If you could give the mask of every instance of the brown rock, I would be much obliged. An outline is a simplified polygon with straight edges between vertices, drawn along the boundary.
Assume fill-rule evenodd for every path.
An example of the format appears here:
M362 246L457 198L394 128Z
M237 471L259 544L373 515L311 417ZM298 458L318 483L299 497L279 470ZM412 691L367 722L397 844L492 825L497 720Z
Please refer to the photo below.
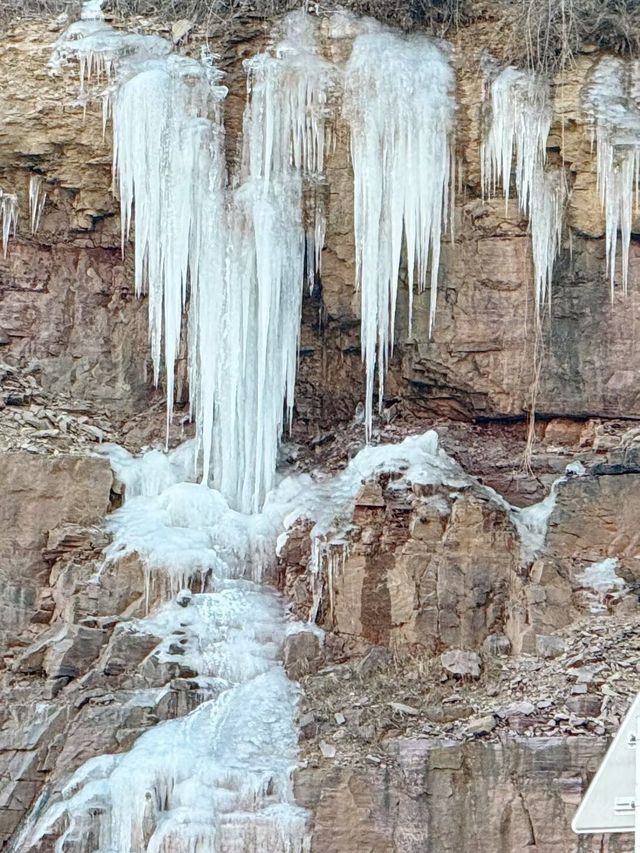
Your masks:
M49 572L43 554L50 531L64 524L87 526L100 522L107 511L112 477L108 461L98 458L59 457L55 458L23 452L3 452L0 467L0 585L0 638L20 631L38 609L38 590L46 581Z
M51 679L61 678L72 679L85 672L97 657L106 639L106 635L103 630L73 625L66 625L63 631L48 648L43 661L43 668L47 675Z
M438 853L457 853L473 849L481 853L494 853L498 850L523 851L535 846L537 853L577 852L598 853L601 839L586 837L579 841L570 829L571 819L588 780L573 768L596 768L606 749L607 739L590 737L546 738L514 737L506 744L478 739L464 743L432 738L393 738L386 743L385 766L335 766L298 770L294 781L297 801L312 811L313 850L319 853L352 853L356 851L422 853L437 844ZM463 815L470 801L483 817L482 821L452 820L452 814ZM613 838L608 853L626 849Z
M322 639L317 632L310 630L300 630L286 636L283 648L283 660L285 668L289 677L296 680L310 673L316 672L323 665L324 659Z

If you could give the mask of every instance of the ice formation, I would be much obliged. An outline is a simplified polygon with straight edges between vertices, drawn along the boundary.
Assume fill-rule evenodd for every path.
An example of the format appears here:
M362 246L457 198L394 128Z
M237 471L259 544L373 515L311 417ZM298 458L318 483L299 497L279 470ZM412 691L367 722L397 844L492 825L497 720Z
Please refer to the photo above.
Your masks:
M156 634L163 639L152 653L160 662L178 661L197 673L199 705L185 716L163 722L141 735L128 752L98 756L83 764L65 784L58 800L36 806L32 823L27 823L19 844L36 843L63 826L57 849L89 836L97 838L100 850L234 853L240 850L283 850L304 853L309 845L306 813L294 803L290 776L297 756L296 711L298 688L285 677L279 653L285 636L304 627L285 620L281 599L261 583L273 569L276 551L297 519L312 521L312 571L317 579L313 612L318 612L325 576L331 605L333 578L344 558L355 500L363 482L387 471L396 475L388 487L403 490L414 484L445 486L453 493L475 487L510 513L520 533L542 544L556 492L529 510L516 510L493 491L477 483L440 447L437 432L430 431L395 444L365 446L338 475L285 475L267 496L262 512L248 516L232 509L219 491L191 479L191 442L168 453L152 450L137 458L113 444L102 447L125 490L125 503L106 520L112 538L102 572L126 554L138 553L148 573L148 602L165 601L154 613L126 624L126 630ZM134 692L129 701L154 707L169 687ZM179 639L182 653L175 657L175 644Z
M174 660L199 672L201 704L186 716L159 723L139 738L128 752L98 756L81 766L63 787L61 800L45 812L33 835L41 838L60 817L66 817L67 827L58 843L61 850L65 843L85 838L88 826L95 826L100 850L158 853L169 849L178 853L287 850L298 853L307 849L306 812L294 804L291 779L297 753L297 733L294 721L298 687L288 680L277 655L286 630L279 600L248 582L224 581L215 593L194 595L186 609L175 603L168 604L154 617L140 622L137 628L167 637L156 653L161 660L171 661L170 643L186 637L185 654Z
M501 183L507 208L513 174L520 211L529 219L532 238L536 311L550 298L554 263L560 247L564 209L567 192L566 181L562 170L545 171L546 147L552 116L548 81L538 75L509 66L494 76L490 84L489 122L481 153L482 180L483 190L488 197L494 196Z
M317 274L324 227L322 210L311 205L322 183L328 93L335 70L317 54L313 21L303 12L286 16L284 38L269 51L247 62L249 89L244 119L242 163L229 188L223 154L220 75L206 56L200 62L175 55L162 39L119 33L104 23L100 0L85 5L82 19L58 40L51 63L55 71L69 58L79 59L82 92L93 80L103 87L104 120L113 119L114 179L121 201L123 250L135 220L135 280L137 293L148 292L151 346L156 383L164 365L168 418L172 411L174 373L185 307L189 303L188 362L196 440L169 454L154 450L137 460L118 447L104 447L126 491L126 504L106 521L112 537L101 572L126 554L138 553L146 571L146 603L173 598L186 587L200 588L186 609L170 602L140 624L166 637L179 628L191 636L188 656L199 676L204 702L188 716L161 724L141 737L127 754L103 756L84 765L68 783L59 802L47 810L33 832L40 838L63 815L67 826L59 846L93 829L102 850L161 851L307 850L306 814L294 804L290 777L296 758L296 687L288 681L278 657L286 626L280 599L258 585L273 562L284 515L300 502L306 479L284 480L274 492L276 455L286 413L292 413L303 281Z
M32 175L30 179L29 190L29 206L31 230L32 234L36 234L39 228L43 210L46 202L47 193L42 191L42 176L38 175Z
M534 270L535 304L538 311L543 304L551 299L554 264L560 250L565 206L568 192L565 173L562 168L543 170L535 182L530 207L530 224Z
M311 281L318 271L324 231L323 210L312 203L305 209L306 196L314 200L322 183L328 94L335 71L317 52L314 21L302 11L285 17L283 38L270 51L247 61L248 99L243 125L243 155L239 172L228 190L223 144L221 75L205 56L200 62L170 53L172 47L161 39L117 32L103 21L96 1L57 43L52 62L56 69L69 57L80 59L82 85L97 74L109 84L103 93L105 117L114 116L114 179L120 194L124 248L135 215L135 292L149 294L150 339L156 384L164 365L168 423L174 402L174 376L185 308L189 304L189 370L191 405L197 426L196 458L202 459L203 482L212 481L236 509L256 512L273 484L277 451L285 420L284 408L292 417L304 270Z
M225 171L220 103L227 91L217 85L222 75L207 63L171 55L167 59L141 61L125 67L125 76L113 96L114 168L120 198L123 241L130 235L135 200L135 287L137 296L148 290L149 329L155 382L159 381L162 354L164 361L168 420L173 410L175 365L180 344L182 317L190 284L192 325L199 332L203 297L222 288L224 248L224 192Z
M85 0L82 6L80 20L68 27L54 45L49 65L55 74L71 59L77 60L80 67L80 81L81 95L85 94L86 85L94 80L98 84L111 81L122 62L137 61L146 58L168 56L172 51L172 44L161 37L132 34L117 30L106 24L102 10L104 0Z
M607 609L605 601L607 597L622 597L628 590L625 580L617 575L617 570L619 566L618 558L607 558L602 561L590 565L581 573L577 575L575 579L579 586L587 591L586 596L590 603L590 610L594 613L604 613Z
M42 838L62 819L65 827L56 847L95 836L100 850L158 853L171 849L177 853L230 853L241 850L279 850L302 853L308 849L306 812L294 803L291 776L297 757L296 711L298 687L286 678L279 652L288 628L280 597L259 584L265 569L272 565L277 534L283 527L283 515L299 502L307 481L305 477L283 481L262 515L248 516L232 511L220 493L199 483L185 482L193 449L182 446L168 455L154 450L137 459L121 448L106 445L104 450L125 487L125 505L107 519L113 539L103 571L124 553L138 552L151 576L169 581L169 593L174 594L200 576L202 593L183 593L148 617L130 622L128 630L148 632L164 639L152 654L162 661L174 661L197 672L200 704L185 716L160 723L142 735L128 752L98 756L82 765L63 787L61 799L47 807L30 831L32 843ZM130 701L153 704L161 699L162 691L139 691ZM178 658L172 650L179 639L182 653ZM151 579L155 601L163 597Z
M403 244L406 251L410 304L415 283L421 292L430 284L430 328L435 318L441 235L446 225L452 156L452 138L455 108L453 71L445 50L425 36L405 36L381 29L362 33L355 38L344 76L344 115L351 128L351 148L354 176L354 221L356 252L356 282L361 294L361 343L366 372L365 426L368 439L371 434L375 370L378 374L378 399L382 407L385 373L393 349L396 301Z
M291 782L297 747L295 723L297 688L287 680L278 655L288 627L279 597L260 585L269 576L278 548L296 518L312 520L312 574L334 576L345 557L353 505L362 482L385 470L398 473L397 488L413 483L445 485L454 491L474 485L430 432L395 445L366 446L338 476L276 478L275 459L285 419L292 414L303 280L317 276L324 229L321 204L329 95L336 82L336 69L318 54L313 21L302 12L286 17L283 38L265 53L247 61L248 91L240 168L229 182L224 159L221 76L206 55L200 61L175 55L164 39L116 32L103 21L100 0L90 0L81 19L58 40L51 64L58 69L69 57L80 60L82 90L95 82L102 90L105 119L113 118L114 177L122 208L123 248L135 223L135 291L148 293L151 345L156 382L164 365L169 418L173 402L173 380L185 309L188 303L188 366L196 439L168 454L155 449L137 459L118 447L103 448L125 488L125 504L106 521L112 539L101 572L126 555L138 554L146 571L146 604L165 603L126 629L151 631L164 638L153 654L168 661L177 631L185 640L181 661L196 670L201 702L191 714L161 723L141 736L128 752L94 758L79 768L55 802L44 807L31 836L42 840L54 825L65 827L57 848L92 835L102 850L192 853L268 850L307 851L306 813L294 804ZM362 295L362 343L367 375L366 427L370 438L375 369L382 401L384 375L393 345L394 316L402 250L405 246L410 290L431 287L431 323L435 314L441 233L446 225L454 112L453 73L444 50L425 37L403 37L369 24L356 38L345 71L345 115L350 123L354 169L357 279ZM555 217L554 186L534 200L526 165L519 164L530 210L540 204L539 222ZM537 511L519 513L519 530L535 535L550 513L551 498ZM38 227L39 182L30 191L32 228ZM130 701L154 703L160 694L145 690ZM321 586L318 582L311 617L318 611ZM549 253L549 243L540 242L538 257ZM15 210L2 223L15 226Z
M218 315L224 319L216 336L201 341L198 380L199 441L204 459L204 469L213 468L215 484L237 508L255 512L274 483L276 455L285 420L292 418L305 262L314 276L323 230L320 211L306 227L303 221L304 193L322 182L328 95L334 77L333 67L318 55L315 40L315 23L301 11L285 18L285 37L270 52L253 57L245 63L248 74L248 100L243 119L243 149L241 171L231 197L229 220L229 247L224 300ZM213 377L213 352L220 340L225 341L226 354ZM210 392L216 404L217 422L206 420L211 407L206 395Z
M3 257L6 258L8 249L9 240L11 236L15 236L19 209L17 195L4 192L0 189L0 213L2 236L2 245Z
M606 237L606 259L612 298L615 284L618 235L620 230L621 276L622 291L627 292L630 242L634 203L637 207L637 189L640 178L640 62L605 56L597 65L587 85L584 95L585 110L592 123L595 136L598 190L605 217Z

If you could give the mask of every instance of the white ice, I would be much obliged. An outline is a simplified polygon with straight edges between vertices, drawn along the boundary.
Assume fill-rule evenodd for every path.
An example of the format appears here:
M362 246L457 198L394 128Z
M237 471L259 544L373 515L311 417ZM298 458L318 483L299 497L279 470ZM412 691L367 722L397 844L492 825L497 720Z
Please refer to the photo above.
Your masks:
M455 113L454 74L445 49L425 36L405 36L389 30L372 28L370 22L356 38L344 72L344 116L351 130L351 151L354 175L354 219L356 259L356 283L361 295L361 347L366 370L365 424L367 439L371 436L375 373L377 369L379 406L383 404L385 373L393 350L396 303L402 251L405 247L411 312L414 284L420 292L430 285L430 329L433 325L436 309L441 236L446 226L452 155L452 139Z
M177 853L236 853L243 850L302 851L307 849L306 813L294 804L291 779L297 756L295 717L298 687L288 680L277 655L286 629L280 600L248 581L222 581L216 592L194 596L186 608L169 602L158 614L140 622L138 627L167 637L157 653L166 660L172 656L162 648L179 639L188 638L180 664L196 668L204 681L215 682L215 695L184 717L161 723L142 735L128 752L101 756L84 763L63 787L61 800L47 811L34 830L34 837L42 837L59 817L66 816L67 828L56 844L61 851L66 843L82 837L88 825L96 827L102 851L173 851Z
M188 445L167 454L153 449L139 458L116 446L103 447L124 487L124 505L106 520L114 541L107 550L105 571L124 554L138 553L151 577L168 579L172 598L147 617L129 622L130 630L155 634L163 639L153 653L161 661L175 661L197 673L201 704L188 715L159 724L142 735L128 752L98 756L83 764L64 786L59 799L46 810L31 832L32 841L45 837L60 818L66 828L56 843L58 852L92 832L102 851L198 853L237 853L244 850L278 850L302 853L308 849L307 815L294 802L291 778L297 757L296 710L299 690L285 675L279 652L288 629L281 597L258 583L274 563L276 538L283 526L283 518L309 481L303 477L283 481L263 513L251 517L231 510L220 493L201 484L184 481L193 449ZM202 575L201 593L190 594L181 589L193 583L197 573ZM179 643L182 653L176 657L175 644Z
M600 562L591 564L580 574L576 576L576 580L581 586L591 588L597 592L604 593L625 587L625 581L616 574L619 563L618 558L607 558Z
M490 96L488 105L489 121L481 152L482 182L485 195L493 197L501 183L507 210L512 176L514 174L520 212L529 218L532 238L536 312L550 298L554 263L560 247L564 210L567 193L566 181L563 170L545 170L546 148L552 115L548 80L539 75L509 66L493 76L489 86Z
M483 487L487 493L499 505L506 509L519 535L521 548L521 562L524 566L529 565L544 552L550 520L556 505L558 488L572 478L586 476L586 470L580 462L567 464L564 474L553 482L548 494L540 501L526 507L517 507L510 504L500 495L489 487Z
M320 57L316 43L316 22L302 11L285 16L281 37L268 51L247 61L248 96L243 125L243 151L240 168L228 187L221 106L226 92L208 55L198 61L171 53L171 45L159 38L117 32L103 21L98 3L93 3L82 18L58 40L51 63L56 70L69 58L80 60L82 85L96 73L103 82L104 117L114 116L114 181L120 196L124 248L135 218L135 293L148 293L151 348L156 385L163 372L167 393L167 429L174 404L174 375L188 302L188 362L191 409L198 429L193 464L199 463L203 483L213 483L235 509L256 512L273 484L278 447L285 422L292 418L304 273L312 281L318 271L324 231L323 211L313 203L323 179L328 92L334 84L335 68Z
M31 230L32 234L36 234L39 228L41 219L47 196L47 192L42 192L42 176L33 174L30 178L29 191L29 206Z
M607 609L605 601L609 596L619 597L626 593L628 589L626 582L616 574L620 563L617 558L613 557L590 565L581 573L577 575L575 579L580 588L584 588L590 604L590 610L594 613L604 613Z
M323 181L328 95L334 83L334 68L319 56L316 41L317 24L306 13L298 12L285 16L283 37L271 50L247 60L248 98L244 114L242 165L230 198L227 263L222 306L211 306L202 313L210 318L211 328L201 319L198 364L191 367L196 380L196 420L204 470L211 472L213 482L235 508L256 513L275 482L275 462L284 425L292 418L305 262L314 276L318 262L324 228L319 211L311 209L311 226L305 226L303 214L305 192ZM206 417L212 408L209 396L214 400L216 418ZM216 356L223 340L225 357Z
M19 208L17 195L5 192L0 189L0 216L2 236L2 244L3 258L7 257L9 238L16 235Z
M272 576L278 543L282 548L288 532L299 518L310 519L313 556L310 567L315 596L311 618L320 610L323 572L328 578L329 607L333 591L331 576L345 557L354 505L361 485L385 472L393 475L386 488L405 490L414 485L444 486L453 500L463 490L474 489L507 511L523 539L523 549L541 550L557 489L538 505L518 511L493 491L475 482L440 446L437 432L429 431L395 444L364 446L339 474L284 475L266 498L262 512L250 515L234 511L217 490L189 481L191 442L167 454L154 449L137 458L113 444L103 448L124 488L124 505L106 519L112 538L103 572L122 556L136 553L143 560L156 601L156 580L167 581L169 597L155 612L129 623L129 630L150 633L163 638L153 653L160 661L180 663L196 673L200 705L186 716L159 724L142 735L128 752L97 757L82 765L39 819L30 834L32 841L45 837L55 824L66 827L56 849L91 832L99 836L101 850L238 853L243 850L285 850L300 853L308 848L306 815L294 802L290 778L297 756L296 711L298 688L286 679L280 658L285 635L302 629L285 618L282 599L259 582ZM163 693L142 692L140 702L151 703ZM566 476L584 473L573 468ZM189 585L203 592L189 593Z
M607 56L599 61L586 85L583 95L584 107L595 133L598 190L605 217L606 258L612 298L616 279L616 257L619 231L620 235L621 272L620 277L623 293L627 292L630 243L633 211L637 203L637 189L640 176L640 62Z

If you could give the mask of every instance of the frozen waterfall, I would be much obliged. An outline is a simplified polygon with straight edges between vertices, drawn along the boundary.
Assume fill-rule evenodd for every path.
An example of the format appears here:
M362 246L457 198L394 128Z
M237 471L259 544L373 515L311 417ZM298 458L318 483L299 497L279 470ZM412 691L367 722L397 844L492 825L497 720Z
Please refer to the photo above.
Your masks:
M239 171L228 180L224 155L221 76L206 54L199 60L176 55L163 39L117 32L103 21L100 0L93 0L55 46L52 64L58 70L70 57L79 60L83 102L101 95L105 122L113 120L114 182L120 196L123 249L135 227L135 289L148 294L150 339L156 384L164 368L168 420L173 408L175 367L188 305L188 362L192 409L197 425L196 440L169 454L154 450L136 460L120 448L108 448L112 464L125 486L125 505L106 520L112 541L105 554L104 572L118 560L134 553L144 563L147 606L161 602L153 614L130 622L130 630L152 632L164 639L153 655L170 663L173 645L181 636L181 661L197 673L200 703L189 715L160 723L140 737L128 752L95 757L80 768L29 832L32 840L44 839L62 821L59 849L90 836L101 850L191 853L266 850L307 851L307 813L295 805L291 778L297 759L296 711L298 688L287 679L279 657L287 626L280 597L260 585L273 567L277 537L283 528L283 514L299 503L306 480L282 483L273 499L276 454L287 411L292 416L303 281L317 275L324 228L322 210L306 203L322 183L328 94L336 70L317 54L314 21L302 12L286 17L283 35L271 50L247 62L248 96L243 125L243 151ZM38 220L39 183L31 187L32 226ZM135 701L153 703L162 697L148 690Z
M192 448L186 445L168 454L152 451L136 459L119 447L106 447L113 467L126 487L125 505L107 519L112 539L103 570L122 557L135 552L143 562L154 600L162 599L162 581L167 579L170 594L197 581L202 592L194 595L185 590L147 617L129 620L127 629L163 638L152 654L158 665L174 663L196 674L198 704L184 716L160 722L140 736L128 751L97 756L85 762L65 783L59 795L17 843L20 850L29 849L63 826L55 848L59 851L94 838L96 850L138 853L234 853L244 851L308 851L307 813L294 802L292 776L297 760L296 708L299 688L287 678L279 654L288 626L280 597L260 584L264 570L272 565L277 534L283 529L283 515L299 504L308 484L306 478L285 481L260 515L243 515L232 510L219 492L187 479ZM154 708L170 687L134 690L129 701Z
M554 263L560 248L564 210L567 193L566 180L562 169L545 169L547 139L550 131L552 114L548 81L538 75L509 66L494 76L489 85L490 93L488 106L489 120L481 151L482 184L485 195L493 197L501 183L507 210L513 173L520 212L529 219L532 241L536 310L538 317L541 306L550 298Z
M304 190L322 181L328 96L335 70L317 52L314 21L303 13L293 13L285 19L285 36L271 52L258 55L244 63L248 74L248 99L243 121L243 149L241 169L229 204L228 253L223 301L218 310L219 330L206 342L205 322L200 321L199 378L194 382L199 398L198 433L206 470L213 469L213 482L239 509L256 512L275 482L275 462L285 417L292 418L305 263L313 277L321 248L314 243L325 232L322 222L312 210L313 222L304 227ZM226 343L217 375L212 375L220 340ZM212 407L206 395L212 396L215 418L207 419Z
M410 301L415 283L420 292L430 285L430 329L433 324L436 308L441 236L447 221L447 206L452 158L452 138L455 112L454 75L445 50L425 36L403 36L387 30L367 27L354 41L351 56L345 68L344 114L351 130L351 148L354 176L354 218L356 258L356 282L361 294L361 347L366 370L365 422L367 437L371 436L375 371L378 376L378 400L382 407L385 373L393 350L396 303L402 251L405 245Z
M314 20L304 13L292 13L284 19L282 38L267 52L247 61L248 96L243 125L243 154L240 169L229 184L224 157L223 100L226 94L220 74L206 54L199 61L171 53L171 45L160 38L120 33L103 22L99 2L87 4L83 17L58 40L51 63L56 70L71 56L79 60L83 92L92 79L101 84L105 118L113 117L114 176L121 203L123 250L135 219L135 293L148 293L150 339L156 385L164 366L168 427L174 403L174 380L184 312L189 305L188 355L191 407L197 426L196 461L202 459L203 482L212 481L237 509L256 512L273 484L277 451L285 420L284 409L292 417L304 270L312 281L319 268L324 222L322 210L304 202L322 182L328 96L336 69L320 57L316 45Z

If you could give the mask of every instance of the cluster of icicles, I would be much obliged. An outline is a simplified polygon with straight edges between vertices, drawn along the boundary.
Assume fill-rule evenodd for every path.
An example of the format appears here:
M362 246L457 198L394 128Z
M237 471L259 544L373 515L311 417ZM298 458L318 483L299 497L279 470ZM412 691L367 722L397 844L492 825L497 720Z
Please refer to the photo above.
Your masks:
M616 273L616 254L619 231L621 236L621 281L623 292L627 292L630 247L633 212L638 209L638 187L640 180L640 61L628 61L615 57L605 57L595 67L586 90L585 109L591 121L596 147L598 189L606 223L606 258L613 298Z
M0 189L0 229L2 245L2 256L7 258L9 239L16 234L19 212L18 194L6 192ZM29 186L29 214L31 233L34 234L38 231L47 195L42 189L42 175L31 175Z
M98 0L85 5L82 18L59 39L51 62L58 67L70 56L80 61L82 90L95 79L102 88L104 122L113 119L114 180L121 202L123 249L135 217L135 292L148 292L151 347L156 384L164 365L169 420L174 403L174 371L180 345L184 312L188 302L188 363L192 413L197 425L196 461L209 481L239 510L256 513L274 482L276 456L285 418L292 415L302 297L303 278L316 279L324 233L324 218L316 207L310 220L303 218L303 198L320 196L326 134L327 100L334 68L318 55L312 18L302 13L289 15L282 40L270 51L246 62L249 94L243 122L241 165L229 180L225 161L222 104L227 92L209 55L196 60L174 54L172 45L163 39L119 32L105 24Z
M554 262L559 250L567 188L564 171L560 169L545 169L547 140L551 125L552 114L548 81L538 76L509 66L493 77L490 87L489 113L490 117L489 130L482 147L481 158L483 192L490 197L495 194L498 183L502 184L506 208L508 203L512 172L515 158L515 182L520 212L529 219L532 241L536 310L538 314L543 303L550 298Z
M121 33L104 23L99 0L93 0L56 46L52 63L58 66L71 56L80 61L82 92L95 79L102 87L105 123L113 119L114 179L122 205L123 247L135 216L137 293L149 293L150 337L156 383L164 366L169 420L174 403L174 375L186 306L190 306L188 358L192 413L197 425L197 457L205 477L240 510L257 512L274 481L277 450L286 419L292 417L303 281L313 284L319 274L324 232L324 164L330 118L339 103L350 129L354 180L356 284L361 294L361 343L366 372L365 433L371 434L376 372L381 406L386 369L393 350L397 293L404 256L409 287L410 328L414 287L430 290L430 330L435 318L441 239L453 206L454 75L446 48L424 36L400 35L372 21L337 13L327 22L330 37L353 39L351 57L341 66L321 57L317 38L318 20L302 12L289 14L272 49L247 61L248 89L239 168L229 177L224 156L223 106L226 90L209 56L196 60L177 55L162 38ZM553 267L560 246L567 187L563 171L544 164L551 119L549 82L539 76L510 67L498 73L489 68L485 139L481 150L484 195L492 196L501 183L507 205L513 171L520 212L529 219L533 252L536 312L550 296ZM626 289L632 186L638 170L638 149L622 137L638 138L612 92L623 91L623 62L612 59L601 62L586 103L597 131L599 183L607 220L607 253L612 283L617 229L623 230L623 285Z

